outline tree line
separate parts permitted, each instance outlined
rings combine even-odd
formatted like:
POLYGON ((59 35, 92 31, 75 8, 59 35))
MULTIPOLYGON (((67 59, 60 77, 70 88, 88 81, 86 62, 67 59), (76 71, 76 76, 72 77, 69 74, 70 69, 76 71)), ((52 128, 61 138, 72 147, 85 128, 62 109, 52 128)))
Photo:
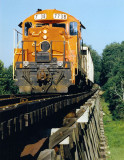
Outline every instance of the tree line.
POLYGON ((98 54, 95 50, 94 51, 90 45, 91 54, 93 59, 95 70, 95 83, 99 84, 103 90, 104 92, 104 96, 106 101, 109 102, 109 108, 112 114, 114 119, 124 119, 124 41, 120 43, 112 43, 106 46, 103 51, 102 55, 100 57, 98 54))
MULTIPOLYGON (((95 83, 99 84, 104 91, 104 94, 105 100, 109 102, 109 107, 114 119, 124 119, 124 41, 121 43, 112 43, 108 45, 105 47, 101 56, 98 54, 96 50, 95 50, 90 46, 89 46, 94 65, 94 79, 95 83)), ((4 64, 0 59, 0 95, 3 94, 14 94, 18 92, 18 88, 14 85, 14 83, 12 75, 12 64, 9 68, 5 68, 4 65, 4 64)))

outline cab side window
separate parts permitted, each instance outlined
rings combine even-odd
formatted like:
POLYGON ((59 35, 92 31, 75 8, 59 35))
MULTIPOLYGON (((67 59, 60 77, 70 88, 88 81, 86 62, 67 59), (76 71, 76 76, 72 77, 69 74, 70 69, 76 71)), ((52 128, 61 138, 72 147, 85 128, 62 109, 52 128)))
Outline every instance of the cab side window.
POLYGON ((70 22, 70 35, 77 35, 78 31, 77 30, 77 22, 70 22))
POLYGON ((25 36, 28 36, 28 32, 29 28, 33 27, 32 26, 32 23, 30 22, 26 22, 25 25, 25 36))

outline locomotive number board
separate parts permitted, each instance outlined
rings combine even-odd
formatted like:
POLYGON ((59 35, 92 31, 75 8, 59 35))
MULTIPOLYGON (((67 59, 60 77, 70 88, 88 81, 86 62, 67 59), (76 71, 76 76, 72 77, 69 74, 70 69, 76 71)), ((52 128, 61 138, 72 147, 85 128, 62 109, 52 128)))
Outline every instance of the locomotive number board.
POLYGON ((57 13, 53 14, 53 16, 54 19, 59 19, 66 20, 67 19, 67 15, 65 14, 60 14, 57 13))
POLYGON ((34 14, 34 19, 37 20, 46 19, 46 14, 36 14, 35 16, 34 14))
MULTIPOLYGON (((54 13, 53 15, 53 19, 64 20, 68 19, 67 18, 67 15, 66 14, 62 14, 54 13)), ((47 15, 45 14, 37 14, 35 15, 34 16, 35 21, 36 20, 40 20, 48 18, 47 17, 47 15)))

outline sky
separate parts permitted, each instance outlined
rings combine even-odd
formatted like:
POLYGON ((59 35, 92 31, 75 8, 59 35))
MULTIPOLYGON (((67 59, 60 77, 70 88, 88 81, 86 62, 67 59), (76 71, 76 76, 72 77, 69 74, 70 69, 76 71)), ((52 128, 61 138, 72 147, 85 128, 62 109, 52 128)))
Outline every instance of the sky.
POLYGON ((86 28, 86 30, 83 30, 82 36, 84 41, 87 45, 91 45, 93 49, 94 49, 101 55, 105 46, 109 44, 114 42, 118 42, 121 43, 124 39, 124 0, 69 0, 19 0, 21 1, 15 0, 0 0, 0 60, 4 61, 4 66, 7 67, 12 64, 13 58, 13 30, 14 28, 20 31, 21 31, 18 25, 21 22, 31 15, 35 13, 37 10, 39 8, 43 10, 48 9, 55 9, 63 11, 68 13, 75 17, 82 22, 82 23, 86 28))

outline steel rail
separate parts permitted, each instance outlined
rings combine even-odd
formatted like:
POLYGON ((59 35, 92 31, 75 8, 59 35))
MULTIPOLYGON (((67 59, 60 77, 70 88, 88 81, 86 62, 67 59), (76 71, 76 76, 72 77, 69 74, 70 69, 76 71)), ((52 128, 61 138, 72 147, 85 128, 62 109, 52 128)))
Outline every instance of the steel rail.
POLYGON ((7 98, 0 99, 0 112, 3 108, 4 111, 6 105, 7 107, 7 108, 11 105, 22 103, 35 100, 41 99, 45 98, 54 97, 60 96, 60 94, 48 94, 42 95, 38 94, 40 95, 36 94, 38 95, 28 95, 14 96, 7 98))
MULTIPOLYGON (((16 94, 4 95, 0 95, 0 100, 3 99, 11 98, 22 97, 35 96, 39 96, 43 95, 41 96, 48 95, 47 93, 34 93, 32 94, 16 94)), ((59 94, 55 93, 49 93, 49 95, 53 95, 54 96, 59 95, 63 95, 63 93, 59 94)))

